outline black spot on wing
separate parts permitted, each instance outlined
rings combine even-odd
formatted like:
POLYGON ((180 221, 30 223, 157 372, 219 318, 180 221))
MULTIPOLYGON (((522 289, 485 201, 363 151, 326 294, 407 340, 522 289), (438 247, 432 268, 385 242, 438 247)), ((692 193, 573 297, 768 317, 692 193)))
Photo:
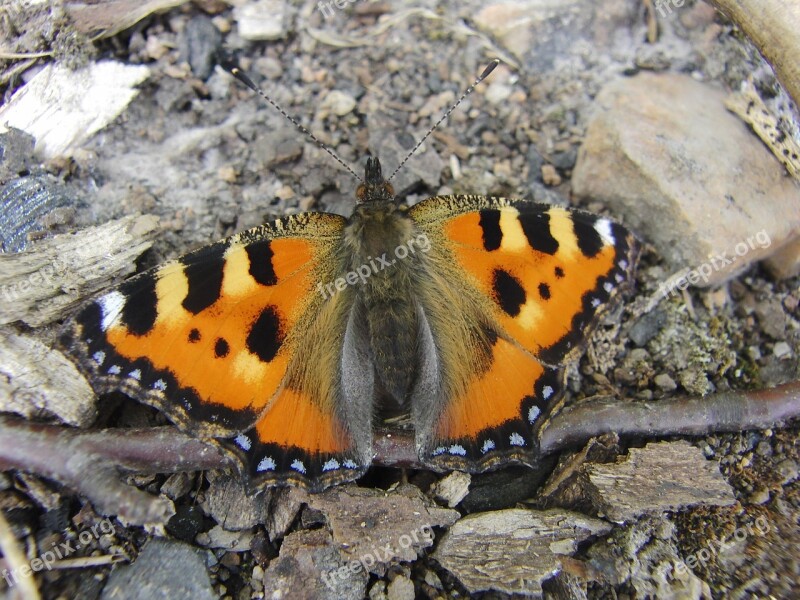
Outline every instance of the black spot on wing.
POLYGON ((554 270, 554 274, 556 278, 560 279, 564 277, 564 272, 562 268, 558 266, 556 266, 554 270))
POLYGON ((577 240, 578 246, 584 256, 588 258, 592 258, 598 254, 602 249, 604 245, 603 239, 597 231, 594 226, 597 220, 596 216, 583 213, 573 218, 573 229, 577 240))
POLYGON ((183 308, 194 314, 198 314, 216 302, 220 298, 223 277, 225 244, 213 244, 190 256, 181 259, 188 282, 188 292, 182 303, 183 308))
POLYGON ((216 358, 222 358, 226 357, 229 353, 230 349, 228 342, 222 338, 218 338, 215 343, 214 350, 216 358))
POLYGON ((550 229, 550 215, 545 212, 538 211, 534 212, 522 212, 517 216, 530 247, 535 250, 552 255, 556 253, 559 247, 559 243, 552 235, 550 229))
POLYGON ((274 286, 277 282, 277 278, 272 261, 273 253, 269 240, 262 240, 246 245, 245 248, 250 264, 249 273, 255 281, 264 286, 274 286))
POLYGON ((277 354, 283 342, 284 334, 279 316, 274 306, 268 306, 262 312, 253 324, 246 340, 246 344, 249 351, 255 354, 264 362, 270 362, 277 354))
POLYGON ((547 284, 543 282, 539 284, 538 289, 540 297, 544 300, 550 299, 551 295, 550 288, 547 284))
POLYGON ((513 317, 518 315, 521 307, 526 301, 526 292, 518 280, 506 271, 502 269, 496 269, 493 274, 493 286, 494 296, 497 302, 504 312, 513 317))
POLYGON ((479 224, 482 230, 482 236, 484 248, 488 251, 497 250, 501 244, 503 235, 500 225, 500 210, 481 210, 479 224))
POLYGON ((201 335, 198 329, 194 328, 190 330, 188 337, 188 341, 191 343, 195 343, 201 340, 201 335))
POLYGON ((137 278, 121 286, 119 291, 127 298, 121 313, 122 322, 131 334, 141 336, 149 332, 154 325, 157 315, 156 277, 146 276, 137 278))

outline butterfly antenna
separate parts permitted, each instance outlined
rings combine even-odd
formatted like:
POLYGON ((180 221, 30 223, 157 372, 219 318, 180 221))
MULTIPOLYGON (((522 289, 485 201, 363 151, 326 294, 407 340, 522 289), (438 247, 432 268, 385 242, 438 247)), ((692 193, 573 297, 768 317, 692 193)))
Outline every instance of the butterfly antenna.
POLYGON ((397 173, 424 142, 436 129, 460 104, 466 97, 474 91, 475 87, 483 81, 500 63, 500 59, 493 59, 486 67, 473 83, 465 90, 461 96, 441 117, 417 143, 402 161, 387 180, 387 182, 392 180, 397 173))
POLYGON ((244 73, 239 67, 227 60, 222 60, 219 64, 234 77, 262 97, 282 115, 293 124, 302 132, 312 139, 318 146, 326 152, 360 182, 364 183, 363 179, 354 172, 353 169, 344 162, 325 144, 320 140, 311 132, 290 115, 278 104, 273 100, 244 73))

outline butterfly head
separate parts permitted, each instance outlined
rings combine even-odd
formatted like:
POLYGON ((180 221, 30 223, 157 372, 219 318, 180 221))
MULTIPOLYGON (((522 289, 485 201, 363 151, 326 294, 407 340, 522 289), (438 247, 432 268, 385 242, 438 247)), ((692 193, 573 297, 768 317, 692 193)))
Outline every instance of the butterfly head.
POLYGON ((366 165, 364 182, 357 188, 356 195, 358 204, 377 202, 384 202, 393 201, 395 196, 393 188, 389 182, 385 180, 383 176, 380 162, 378 158, 368 157, 366 165))

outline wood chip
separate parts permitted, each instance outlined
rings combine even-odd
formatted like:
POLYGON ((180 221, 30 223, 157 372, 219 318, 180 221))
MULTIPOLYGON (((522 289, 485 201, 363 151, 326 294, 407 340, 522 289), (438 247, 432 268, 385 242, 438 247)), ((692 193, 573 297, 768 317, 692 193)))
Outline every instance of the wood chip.
POLYGON ((580 543, 589 537, 608 533, 612 526, 603 521, 568 511, 556 509, 541 511, 526 509, 508 509, 470 515, 461 519, 445 534, 433 556, 446 569, 456 576, 471 593, 492 590, 508 594, 522 594, 541 598, 543 581, 552 577, 562 570, 561 557, 573 555, 580 543))
POLYGON ((419 488, 411 485, 402 485, 388 492, 377 489, 361 488, 351 484, 330 489, 320 494, 309 494, 306 499, 309 506, 318 510, 326 515, 334 540, 340 549, 343 559, 348 563, 353 560, 367 563, 371 572, 383 575, 386 565, 393 561, 415 561, 420 550, 433 545, 432 527, 450 526, 460 517, 459 513, 451 509, 440 508, 423 496, 419 488))
POLYGON ((111 281, 125 276, 135 271, 135 259, 152 245, 151 241, 158 230, 158 219, 151 215, 125 217, 96 227, 91 227, 72 234, 59 235, 40 241, 31 250, 14 254, 0 254, 0 325, 20 320, 35 327, 60 319, 88 296, 103 288, 111 281))
POLYGON ((272 498, 269 513, 265 525, 269 539, 273 542, 284 537, 293 523, 305 500, 308 494, 304 490, 294 487, 280 488, 272 491, 272 498))
POLYGON ((12 412, 27 418, 55 417, 68 424, 79 427, 86 427, 92 423, 96 414, 95 395, 88 383, 72 362, 59 351, 51 349, 34 338, 0 330, 0 412, 12 412))
POLYGON ((161 11, 184 4, 188 0, 106 0, 99 2, 73 0, 65 3, 64 9, 70 17, 71 23, 79 32, 94 35, 98 38, 109 37, 127 29, 154 12, 161 11))
POLYGON ((434 497, 446 503, 448 507, 453 508, 459 504, 468 494, 471 481, 471 476, 467 473, 454 471, 436 483, 431 490, 434 497))
POLYGON ((366 597, 366 587, 368 575, 360 563, 353 563, 361 566, 357 570, 344 563, 330 534, 326 529, 318 529, 293 532, 286 537, 281 546, 279 557, 271 561, 264 575, 264 598, 314 598, 344 600, 359 600, 366 597))
POLYGON ((615 463, 587 465, 586 469, 588 478, 586 493, 600 515, 619 523, 631 520, 642 514, 669 511, 698 504, 726 506, 736 502, 732 489, 721 475, 716 462, 707 460, 699 449, 684 441, 651 443, 640 449, 632 448, 628 456, 615 463))
POLYGON ((148 67, 140 65, 127 65, 113 61, 102 61, 78 70, 72 70, 62 65, 48 65, 13 95, 9 101, 0 109, 0 131, 6 131, 4 126, 9 125, 25 131, 36 138, 35 152, 39 158, 46 160, 69 154, 79 147, 95 133, 115 119, 139 92, 135 87, 149 77, 150 71, 148 67))
POLYGON ((252 495, 248 494, 246 487, 240 476, 221 471, 209 471, 206 476, 210 483, 201 502, 201 506, 206 513, 213 517, 215 521, 227 530, 235 531, 249 529, 267 521, 271 490, 263 490, 252 495))

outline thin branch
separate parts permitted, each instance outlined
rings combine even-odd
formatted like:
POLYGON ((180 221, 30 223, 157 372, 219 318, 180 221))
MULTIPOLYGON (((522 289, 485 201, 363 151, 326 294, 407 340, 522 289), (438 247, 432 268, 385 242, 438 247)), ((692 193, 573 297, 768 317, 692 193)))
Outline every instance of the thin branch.
POLYGON ((10 417, 0 416, 0 469, 16 468, 54 479, 85 495, 103 515, 118 515, 129 522, 139 524, 163 524, 174 511, 171 502, 165 498, 158 498, 127 485, 120 480, 119 468, 132 472, 149 473, 200 470, 210 468, 221 468, 232 465, 231 459, 210 443, 187 436, 170 427, 136 430, 113 429, 87 433, 64 427, 31 423, 10 417))
MULTIPOLYGON (((111 429, 89 432, 54 425, 34 424, 18 418, 0 416, 0 469, 19 469, 57 480, 86 496, 103 515, 117 514, 133 524, 163 523, 172 513, 172 504, 120 482, 120 470, 143 473, 158 473, 239 467, 236 459, 213 442, 192 438, 171 427, 144 429, 111 429)), ((588 439, 608 432, 645 437, 672 435, 701 435, 714 431, 735 431, 773 427, 800 416, 800 380, 762 391, 723 392, 703 398, 675 398, 643 403, 612 400, 592 401, 568 408, 552 418, 541 439, 541 453, 546 454, 585 443, 588 439)), ((374 437, 375 465, 424 469, 417 458, 413 433, 378 431, 374 437)))
POLYGON ((704 397, 678 397, 643 403, 614 400, 594 401, 566 408, 551 420, 541 438, 541 450, 545 455, 567 447, 578 445, 593 437, 613 432, 621 436, 630 435, 649 437, 668 435, 703 435, 708 433, 768 428, 800 416, 800 381, 795 381, 773 388, 756 391, 733 391, 721 392, 704 397))

